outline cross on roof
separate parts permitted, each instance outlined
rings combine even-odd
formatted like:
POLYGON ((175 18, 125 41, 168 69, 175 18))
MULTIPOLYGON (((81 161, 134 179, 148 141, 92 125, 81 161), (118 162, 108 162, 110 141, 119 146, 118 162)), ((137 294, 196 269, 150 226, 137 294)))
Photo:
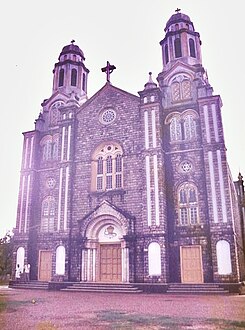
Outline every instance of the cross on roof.
POLYGON ((116 67, 115 66, 110 64, 108 60, 107 63, 106 67, 102 68, 101 69, 102 72, 106 72, 107 83, 108 82, 110 82, 110 75, 116 67))
POLYGON ((177 13, 181 11, 182 10, 178 8, 174 11, 177 13))
POLYGON ((74 44, 75 42, 74 38, 72 41, 71 39, 71 44, 74 44))

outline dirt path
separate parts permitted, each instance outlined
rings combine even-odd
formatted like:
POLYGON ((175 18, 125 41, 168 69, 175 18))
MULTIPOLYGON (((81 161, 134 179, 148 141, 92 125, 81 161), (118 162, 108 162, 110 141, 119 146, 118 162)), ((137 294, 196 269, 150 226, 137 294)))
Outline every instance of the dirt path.
POLYGON ((4 313, 0 314, 0 328, 4 330, 13 329, 18 330, 35 329, 39 330, 46 329, 163 329, 245 329, 245 296, 232 295, 216 296, 211 295, 199 296, 179 296, 155 294, 124 294, 63 292, 53 291, 55 292, 36 290, 6 289, 1 289, 0 294, 7 299, 7 307, 4 313), (197 326, 201 321, 202 327, 197 326), (213 323, 209 319, 216 319, 213 323), (159 328, 154 326, 159 324, 159 328), (165 327, 167 321, 168 327, 165 327), (203 322, 205 319, 207 323, 203 322), (226 325, 231 327, 224 327, 226 325))

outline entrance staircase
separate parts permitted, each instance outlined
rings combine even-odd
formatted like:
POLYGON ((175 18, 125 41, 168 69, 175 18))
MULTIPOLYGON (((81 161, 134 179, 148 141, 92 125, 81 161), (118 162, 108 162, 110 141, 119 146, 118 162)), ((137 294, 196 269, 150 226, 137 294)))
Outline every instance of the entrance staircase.
POLYGON ((77 292, 94 292, 115 293, 132 293, 134 294, 144 292, 132 284, 105 283, 91 282, 78 282, 80 283, 75 282, 77 283, 72 283, 72 284, 63 289, 60 290, 62 291, 77 292))
POLYGON ((11 288, 20 289, 27 289, 44 290, 48 290, 48 282, 43 282, 35 280, 31 280, 31 281, 27 283, 21 282, 12 281, 9 283, 9 287, 11 288))
POLYGON ((170 283, 166 292, 168 294, 177 294, 181 295, 181 294, 185 295, 190 294, 215 294, 213 295, 220 294, 227 294, 230 292, 219 286, 219 284, 212 283, 194 284, 173 283, 171 285, 170 283))

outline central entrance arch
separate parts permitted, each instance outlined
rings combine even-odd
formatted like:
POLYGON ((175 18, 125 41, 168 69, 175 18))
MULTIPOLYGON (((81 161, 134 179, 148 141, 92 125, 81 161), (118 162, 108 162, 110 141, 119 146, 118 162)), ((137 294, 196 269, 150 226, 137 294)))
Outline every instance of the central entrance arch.
POLYGON ((90 217, 86 223, 84 223, 84 233, 81 227, 81 234, 83 234, 84 242, 81 253, 81 281, 104 282, 114 282, 118 283, 123 282, 129 282, 129 250, 128 245, 125 239, 128 233, 128 220, 120 214, 111 208, 109 204, 104 204, 103 211, 105 212, 98 212, 94 217, 90 217))

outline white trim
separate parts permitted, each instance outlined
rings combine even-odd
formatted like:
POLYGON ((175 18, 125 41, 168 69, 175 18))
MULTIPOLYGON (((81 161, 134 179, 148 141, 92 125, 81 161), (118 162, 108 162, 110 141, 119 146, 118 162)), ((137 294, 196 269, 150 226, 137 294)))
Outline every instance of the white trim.
POLYGON ((64 230, 68 229, 67 228, 68 209, 68 192, 69 176, 69 166, 66 167, 65 182, 65 190, 64 207, 64 230))
POLYGON ((31 137, 31 141, 30 156, 29 163, 29 167, 30 169, 32 165, 33 151, 34 137, 34 136, 31 137))
POLYGON ((67 160, 70 160, 70 150, 71 136, 71 125, 69 125, 68 128, 68 133, 67 148, 67 160))
POLYGON ((218 215, 217 202, 216 198, 215 183, 214 167, 213 164, 213 156, 212 151, 209 151, 208 153, 209 169, 210 175, 211 193, 213 208, 213 212, 214 222, 217 223, 218 223, 218 215))
POLYGON ((60 168, 59 185, 59 189, 58 206, 58 211, 57 228, 58 232, 60 229, 61 213, 61 208, 62 204, 61 203, 62 193, 62 189, 63 173, 63 168, 60 168))
POLYGON ((150 182, 150 156, 146 156, 146 188, 147 206, 147 218, 148 226, 150 226, 152 225, 151 212, 151 199, 150 182))
POLYGON ((96 273, 95 271, 96 267, 95 269, 96 265, 96 249, 92 249, 92 279, 95 283, 96 279, 96 273))
POLYGON ((65 160, 64 159, 64 150, 65 136, 65 132, 66 128, 64 126, 62 129, 62 135, 61 150, 61 161, 65 160))
POLYGON ((149 126, 148 128, 149 122, 148 117, 148 113, 146 110, 144 113, 144 117, 145 133, 145 148, 148 149, 149 149, 149 126))
POLYGON ((87 252, 87 281, 90 281, 91 277, 90 276, 90 272, 91 258, 91 249, 89 248, 87 252))
POLYGON ((81 258, 82 259, 81 262, 81 281, 85 281, 85 251, 86 250, 82 249, 81 258))
POLYGON ((22 179, 21 192, 20 207, 19 222, 19 233, 21 233, 22 220, 23 206, 24 195, 25 183, 25 176, 23 176, 22 179))
POLYGON ((213 104, 211 105, 212 111, 213 125, 214 129, 215 141, 218 142, 219 142, 219 136, 218 129, 217 120, 217 116, 215 104, 213 104))
POLYGON ((29 205, 30 185, 30 173, 27 178, 27 189, 26 196, 27 194, 26 199, 25 214, 24 227, 24 231, 26 234, 27 228, 27 223, 28 213, 29 205))
POLYGON ((158 168, 157 159, 157 155, 154 155, 153 157, 154 175, 154 185, 155 203, 155 222, 156 226, 158 226, 160 225, 159 216, 159 193, 158 176, 158 168))
POLYGON ((27 166, 27 160, 28 150, 29 142, 29 138, 26 138, 25 143, 25 149, 24 154, 25 152, 24 157, 24 170, 27 166))
POLYGON ((153 148, 157 147, 156 146, 156 114, 154 108, 152 111, 152 140, 153 148))
POLYGON ((206 105, 203 106, 204 113, 205 129, 206 133, 206 137, 207 143, 210 143, 211 142, 210 131, 209 121, 208 106, 206 105))
POLYGON ((222 218, 225 223, 227 222, 227 214, 226 203, 225 196, 224 179, 222 167, 221 153, 220 150, 217 150, 218 169, 219 177, 220 191, 221 201, 222 209, 222 213, 223 217, 222 218))

